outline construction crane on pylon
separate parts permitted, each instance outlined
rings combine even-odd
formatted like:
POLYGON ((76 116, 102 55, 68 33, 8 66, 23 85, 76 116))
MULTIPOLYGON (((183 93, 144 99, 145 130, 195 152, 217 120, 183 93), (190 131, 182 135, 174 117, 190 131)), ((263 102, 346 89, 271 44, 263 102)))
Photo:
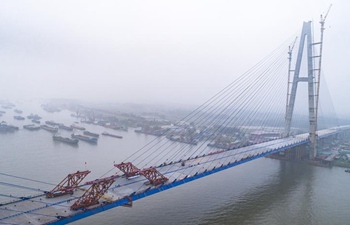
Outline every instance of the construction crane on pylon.
POLYGON ((321 17, 320 20, 321 25, 324 30, 324 28, 323 27, 326 19, 330 10, 332 6, 332 4, 331 4, 328 9, 324 17, 323 18, 322 13, 320 17, 321 17))

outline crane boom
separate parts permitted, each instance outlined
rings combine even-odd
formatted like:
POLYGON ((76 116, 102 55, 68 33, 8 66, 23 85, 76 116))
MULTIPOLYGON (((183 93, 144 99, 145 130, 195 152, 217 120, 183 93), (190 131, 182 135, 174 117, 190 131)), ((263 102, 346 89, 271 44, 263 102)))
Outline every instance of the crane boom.
POLYGON ((323 17, 321 13, 321 17, 320 22, 322 24, 324 24, 325 21, 332 6, 332 4, 331 4, 328 9, 324 17, 323 17))

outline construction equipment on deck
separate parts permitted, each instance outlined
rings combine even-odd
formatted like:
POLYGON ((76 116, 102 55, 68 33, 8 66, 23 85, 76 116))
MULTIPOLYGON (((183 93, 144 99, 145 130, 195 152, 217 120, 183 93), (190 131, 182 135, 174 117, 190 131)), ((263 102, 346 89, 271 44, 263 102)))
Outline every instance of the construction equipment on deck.
POLYGON ((67 194, 73 194, 74 189, 78 186, 81 182, 91 171, 87 170, 85 171, 76 171, 78 172, 72 174, 68 174, 67 177, 62 180, 56 187, 46 194, 47 199, 48 198, 51 198, 64 195, 67 194))
POLYGON ((114 164, 115 168, 116 167, 124 173, 126 177, 130 177, 134 176, 139 175, 140 169, 139 169, 130 162, 123 163, 123 162, 119 164, 114 164))
POLYGON ((167 181, 169 179, 166 177, 158 171, 157 172, 156 168, 150 167, 151 168, 142 169, 144 170, 140 171, 140 174, 147 178, 149 180, 150 184, 155 185, 155 186, 163 183, 167 181))
POLYGON ((71 206, 71 210, 76 210, 88 207, 99 203, 99 199, 106 193, 109 188, 115 181, 119 176, 115 175, 112 176, 95 180, 87 183, 92 184, 90 188, 79 198, 75 201, 75 203, 71 206))

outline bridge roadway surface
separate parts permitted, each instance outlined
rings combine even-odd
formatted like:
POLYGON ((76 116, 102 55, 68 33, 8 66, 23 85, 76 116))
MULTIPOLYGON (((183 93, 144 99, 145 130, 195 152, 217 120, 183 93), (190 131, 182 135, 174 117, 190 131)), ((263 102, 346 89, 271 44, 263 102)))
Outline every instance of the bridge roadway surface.
MULTIPOLYGON (((75 190, 73 195, 67 195, 54 198, 46 198, 44 194, 29 197, 29 199, 17 200, 0 205, 0 224, 66 224, 95 214, 109 209, 130 203, 130 199, 134 201, 148 196, 183 184, 206 176, 250 161, 259 158, 297 146, 304 144, 309 143, 308 133, 286 138, 266 142, 248 146, 232 150, 221 151, 199 156, 185 160, 185 166, 179 161, 166 165, 157 166, 157 170, 170 179, 163 184, 156 186, 149 185, 148 181, 145 177, 141 176, 132 179, 128 179, 123 176, 118 177, 109 189, 100 200, 98 204, 92 206, 87 208, 74 211, 69 208, 90 186, 85 184, 75 190)), ((346 130, 350 129, 350 125, 318 131, 318 138, 322 138, 336 134, 346 130)))

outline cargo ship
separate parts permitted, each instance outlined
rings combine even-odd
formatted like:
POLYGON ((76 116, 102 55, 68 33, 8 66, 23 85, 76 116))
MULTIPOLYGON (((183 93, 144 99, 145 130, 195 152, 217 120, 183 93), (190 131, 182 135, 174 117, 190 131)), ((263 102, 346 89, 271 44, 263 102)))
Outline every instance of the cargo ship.
POLYGON ((97 143, 98 139, 94 137, 91 137, 78 134, 72 134, 71 137, 75 139, 77 139, 91 143, 97 143))
POLYGON ((57 132, 58 130, 58 128, 56 127, 54 127, 46 125, 41 125, 40 127, 45 130, 49 131, 50 132, 57 132))
POLYGON ((88 131, 84 131, 83 134, 89 136, 98 138, 99 136, 99 134, 93 133, 88 131))
POLYGON ((79 140, 66 137, 63 137, 58 135, 54 135, 53 138, 53 140, 58 141, 59 141, 70 144, 75 145, 77 145, 79 141, 79 140))
POLYGON ((25 118, 21 116, 14 116, 14 119, 19 120, 25 120, 25 118))
POLYGON ((123 137, 118 135, 107 133, 109 132, 103 132, 102 135, 113 137, 117 138, 121 138, 123 137))
POLYGON ((39 130, 40 128, 41 127, 34 124, 29 124, 27 125, 23 125, 23 128, 29 130, 33 131, 34 130, 39 130))
POLYGON ((29 119, 35 120, 39 120, 42 118, 36 114, 32 114, 32 113, 26 117, 29 119))
POLYGON ((32 119, 32 122, 38 124, 42 123, 38 120, 32 119))
POLYGON ((56 122, 55 122, 51 120, 52 121, 46 121, 45 123, 48 125, 54 126, 58 126, 61 124, 56 122))
POLYGON ((63 129, 69 131, 73 131, 73 128, 69 126, 65 126, 64 124, 60 124, 57 126, 61 129, 63 129))
POLYGON ((85 128, 80 126, 78 126, 74 124, 73 123, 70 127, 74 129, 83 130, 85 130, 85 128))
POLYGON ((1 121, 3 122, 0 122, 0 132, 12 132, 16 130, 19 130, 19 127, 11 125, 8 125, 5 121, 1 121))

